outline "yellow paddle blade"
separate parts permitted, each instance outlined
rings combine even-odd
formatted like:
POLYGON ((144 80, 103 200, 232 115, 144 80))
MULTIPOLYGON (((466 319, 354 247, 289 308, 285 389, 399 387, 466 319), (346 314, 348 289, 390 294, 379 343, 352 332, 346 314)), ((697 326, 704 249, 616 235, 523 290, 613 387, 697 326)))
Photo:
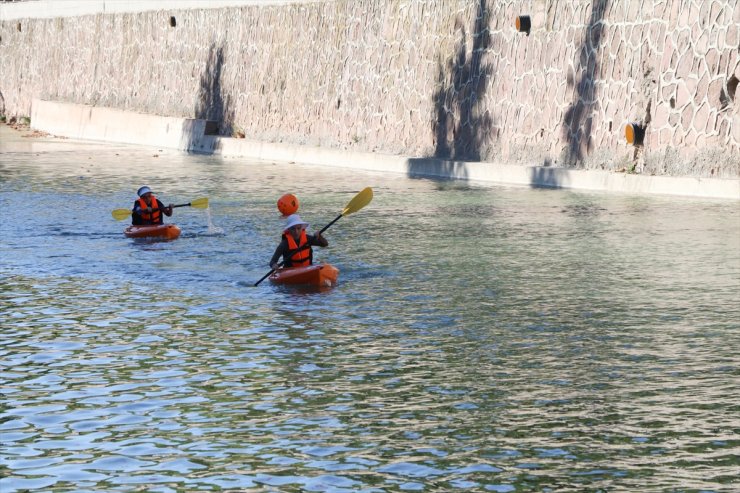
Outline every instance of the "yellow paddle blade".
POLYGON ((116 209, 112 211, 112 215, 115 220, 122 220, 127 218, 131 216, 132 212, 130 209, 124 209, 120 208, 122 209, 116 209))
POLYGON ((342 216, 350 214, 358 211, 370 203, 373 197, 373 192, 371 188, 367 187, 357 194, 347 205, 343 210, 341 214, 342 216))
POLYGON ((205 209, 209 207, 208 197, 203 197, 194 200, 190 202, 190 206, 196 208, 205 209))

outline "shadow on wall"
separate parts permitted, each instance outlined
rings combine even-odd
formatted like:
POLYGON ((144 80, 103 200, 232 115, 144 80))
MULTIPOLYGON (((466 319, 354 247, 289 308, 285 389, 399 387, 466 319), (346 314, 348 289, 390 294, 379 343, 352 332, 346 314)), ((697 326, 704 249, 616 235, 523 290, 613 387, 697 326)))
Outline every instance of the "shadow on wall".
MULTIPOLYGON (((200 85, 194 113, 196 119, 206 120, 205 135, 222 135, 231 136, 233 131, 233 120, 234 112, 231 106, 231 99, 229 95, 223 93, 221 85, 222 70, 224 63, 223 47, 210 46, 206 64, 200 78, 200 85)), ((203 135, 192 131, 199 127, 187 124, 183 129, 188 135, 189 147, 194 147, 203 135)))
POLYGON ((575 99, 571 104, 565 115, 563 128, 564 136, 567 145, 565 159, 566 165, 577 166, 582 162, 592 148, 591 132, 593 119, 592 110, 596 100, 594 80, 599 68, 599 62, 597 54, 602 41, 603 29, 603 17, 610 0, 593 0, 591 15, 581 47, 574 74, 568 74, 568 88, 575 86, 575 99))
POLYGON ((529 171, 529 179, 530 187, 535 188, 567 188, 571 182, 568 179, 568 169, 545 167, 532 167, 529 171))
POLYGON ((455 53, 445 65, 440 59, 438 63, 437 88, 433 96, 435 116, 431 123, 435 148, 434 155, 438 160, 413 159, 409 161, 409 174, 421 172, 420 166, 431 161, 436 162, 447 162, 447 175, 453 174, 462 179, 468 177, 462 161, 480 161, 482 145, 489 140, 493 122, 488 112, 481 114, 481 103, 493 70, 490 65, 484 64, 482 59, 485 51, 490 46, 489 15, 485 0, 480 0, 477 11, 472 36, 473 42, 472 49, 468 51, 466 30, 458 17, 455 27, 459 32, 460 40, 455 53))
POLYGON ((433 177, 466 180, 468 176, 467 166, 465 162, 456 161, 429 157, 431 158, 411 158, 407 160, 407 176, 412 178, 417 177, 433 177))

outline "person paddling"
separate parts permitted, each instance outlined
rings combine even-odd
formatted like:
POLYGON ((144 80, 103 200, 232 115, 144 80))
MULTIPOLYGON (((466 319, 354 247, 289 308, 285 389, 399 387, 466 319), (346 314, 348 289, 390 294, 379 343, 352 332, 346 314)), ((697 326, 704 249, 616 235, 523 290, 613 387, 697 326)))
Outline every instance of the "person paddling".
POLYGON ((278 261, 281 256, 283 257, 283 267, 295 267, 312 265, 313 261, 313 251, 311 246, 328 247, 328 242, 318 231, 313 235, 307 235, 306 230, 309 224, 304 222, 298 214, 292 214, 287 217, 281 241, 274 253, 270 262, 270 268, 275 269, 279 268, 278 261))
POLYGON ((154 196, 148 186, 143 186, 136 191, 139 199, 135 201, 132 210, 132 225, 152 225, 163 224, 163 220, 162 213, 168 216, 172 216, 173 210, 172 203, 165 207, 161 201, 154 196))

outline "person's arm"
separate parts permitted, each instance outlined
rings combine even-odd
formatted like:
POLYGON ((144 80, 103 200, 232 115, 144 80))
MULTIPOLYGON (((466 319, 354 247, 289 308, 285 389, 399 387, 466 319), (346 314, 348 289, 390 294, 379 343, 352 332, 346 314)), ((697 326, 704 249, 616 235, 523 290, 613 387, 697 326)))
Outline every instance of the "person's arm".
POLYGON ((163 204, 158 198, 157 200, 158 206, 163 213, 168 216, 172 216, 173 210, 173 204, 169 204, 166 208, 163 204))
POLYGON ((281 256, 283 255, 287 248, 287 242, 283 239, 278 246, 275 251, 270 261, 270 269, 274 269, 278 268, 278 262, 281 256))
POLYGON ((143 219, 141 217, 141 210, 138 201, 135 201, 132 210, 132 225, 139 225, 143 223, 143 219))
POLYGON ((309 235, 308 239, 309 245, 315 246, 326 247, 328 246, 328 240, 326 240, 318 231, 313 235, 309 235))
MULTIPOLYGON (((138 215, 140 215, 143 213, 149 213, 153 212, 151 207, 142 208, 138 201, 134 204, 133 212, 138 215)), ((161 210, 164 208, 160 201, 158 200, 157 199, 159 209, 161 210)))

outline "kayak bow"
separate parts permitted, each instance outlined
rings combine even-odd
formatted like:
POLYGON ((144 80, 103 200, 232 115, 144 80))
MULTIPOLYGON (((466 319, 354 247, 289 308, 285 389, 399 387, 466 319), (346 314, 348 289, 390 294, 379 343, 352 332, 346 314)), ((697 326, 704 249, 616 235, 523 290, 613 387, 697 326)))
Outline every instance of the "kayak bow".
POLYGON ((329 264, 316 264, 308 266, 277 269, 273 274, 269 276, 270 281, 275 284, 290 285, 309 285, 319 287, 330 287, 336 285, 339 272, 337 268, 329 264))

